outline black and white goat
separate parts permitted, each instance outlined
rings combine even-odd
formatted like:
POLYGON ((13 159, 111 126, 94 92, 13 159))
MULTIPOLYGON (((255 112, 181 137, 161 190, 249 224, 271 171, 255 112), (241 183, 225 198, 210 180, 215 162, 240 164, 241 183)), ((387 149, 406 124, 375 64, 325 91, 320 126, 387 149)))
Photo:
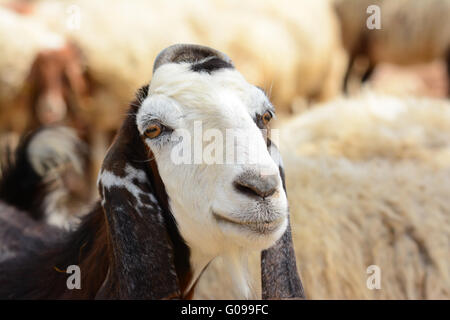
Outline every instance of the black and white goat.
MULTIPOLYGON (((210 261, 220 255, 228 261, 235 283, 245 299, 251 296, 246 277, 245 261, 248 250, 261 250, 262 298, 303 298, 303 289, 297 271, 289 224, 288 207, 284 184, 283 168, 275 146, 267 137, 265 129, 273 114, 273 108, 263 91, 245 81, 227 56, 210 48, 193 45, 174 45, 162 51, 156 59, 151 83, 139 90, 126 118, 105 159, 98 180, 101 202, 84 220, 78 230, 68 234, 65 240, 44 246, 37 252, 6 261, 0 265, 0 298, 76 298, 151 299, 191 298, 197 281, 210 261), (230 129, 238 133, 232 143, 238 154, 250 155, 247 136, 254 136, 251 147, 258 151, 258 156, 250 163, 206 164, 202 161, 189 163, 175 163, 173 158, 174 150, 182 139, 176 134, 182 131, 194 136, 193 144, 201 147, 206 144, 202 137, 194 139, 199 122, 206 129, 222 133, 230 129), (79 265, 81 272, 81 290, 69 290, 66 285, 67 274, 60 272, 70 265, 79 265)), ((192 150, 182 149, 183 155, 190 154, 192 150)))

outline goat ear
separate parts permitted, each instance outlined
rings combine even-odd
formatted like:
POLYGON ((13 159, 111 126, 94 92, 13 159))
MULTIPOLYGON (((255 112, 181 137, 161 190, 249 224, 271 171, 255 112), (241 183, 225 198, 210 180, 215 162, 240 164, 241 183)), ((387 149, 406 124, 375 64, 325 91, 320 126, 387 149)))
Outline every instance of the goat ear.
MULTIPOLYGON (((304 290, 296 266, 296 261, 292 239, 290 225, 289 220, 287 229, 280 239, 271 247, 261 252, 261 268, 262 290, 262 298, 265 299, 304 298, 304 290)), ((268 148, 271 155, 274 160, 278 164, 284 189, 286 192, 284 170, 282 161, 277 147, 268 139, 268 148)))
MULTIPOLYGON (((104 160, 98 183, 102 204, 107 220, 110 248, 112 253, 108 275, 101 289, 97 296, 101 298, 141 299, 159 299, 180 297, 180 289, 174 263, 173 248, 164 219, 160 201, 156 193, 153 174, 148 165, 149 161, 149 151, 142 141, 137 129, 135 119, 136 108, 132 107, 127 118, 118 133, 104 160)), ((147 89, 143 88, 138 93, 138 100, 147 93, 147 89)), ((136 100, 133 105, 139 104, 136 100)))
MULTIPOLYGON (((180 63, 184 62, 194 64, 204 59, 212 57, 217 58, 223 61, 227 66, 232 68, 234 67, 232 61, 228 56, 221 52, 211 48, 204 46, 189 44, 175 44, 165 49, 159 53, 155 60, 153 68, 153 73, 161 66, 167 63, 180 63)), ((224 67, 223 63, 221 66, 224 67)))

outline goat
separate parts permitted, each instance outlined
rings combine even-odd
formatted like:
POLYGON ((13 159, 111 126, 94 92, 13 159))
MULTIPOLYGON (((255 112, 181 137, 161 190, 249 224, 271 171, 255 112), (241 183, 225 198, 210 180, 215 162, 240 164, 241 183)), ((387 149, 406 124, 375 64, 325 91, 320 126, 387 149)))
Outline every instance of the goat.
POLYGON ((98 179, 98 184, 101 200, 85 218, 76 231, 68 233, 64 239, 43 247, 32 254, 25 254, 0 264, 0 298, 158 299, 191 298, 197 282, 203 271, 216 256, 224 256, 230 263, 236 284, 244 297, 250 296, 246 275, 245 259, 248 252, 256 250, 261 252, 262 298, 304 298, 303 288, 297 271, 291 235, 282 163, 276 147, 266 135, 265 130, 274 110, 264 92, 246 81, 225 54, 204 46, 180 44, 168 47, 159 54, 154 62, 152 82, 139 89, 126 117, 105 158, 98 179), (177 132, 183 130, 195 134, 194 129, 196 121, 202 121, 203 126, 219 130, 234 129, 241 134, 233 143, 241 153, 248 153, 243 134, 255 133, 253 145, 260 153, 253 166, 237 164, 176 164, 171 157, 177 132), (74 264, 79 265, 81 272, 81 290, 69 290, 66 285, 67 274, 58 272, 74 264))
POLYGON ((84 146, 78 139, 73 131, 67 128, 55 126, 41 128, 25 136, 13 154, 10 146, 5 146, 3 162, 1 164, 0 193, 0 237, 1 241, 0 250, 0 261, 5 260, 27 250, 27 243, 41 242, 56 238, 60 233, 58 227, 65 227, 74 226, 79 219, 71 213, 84 206, 84 199, 79 199, 74 193, 69 191, 65 181, 67 174, 72 175, 72 171, 79 172, 83 170, 83 154, 85 150, 84 146))

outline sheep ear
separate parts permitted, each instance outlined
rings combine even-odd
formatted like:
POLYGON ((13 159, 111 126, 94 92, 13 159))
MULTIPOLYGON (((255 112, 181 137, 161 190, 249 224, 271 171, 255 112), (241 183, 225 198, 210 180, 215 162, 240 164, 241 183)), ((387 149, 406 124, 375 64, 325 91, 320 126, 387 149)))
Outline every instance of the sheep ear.
POLYGON ((165 49, 159 53, 155 60, 153 68, 153 73, 161 66, 168 63, 189 63, 194 65, 194 71, 203 71, 203 70, 210 71, 211 67, 215 69, 226 67, 229 68, 234 68, 232 61, 228 56, 221 52, 211 48, 204 46, 189 44, 175 44, 165 49), (219 60, 213 66, 209 65, 198 64, 197 70, 195 68, 196 63, 208 58, 216 58, 219 60))
MULTIPOLYGON (((103 163, 98 183, 103 208, 106 216, 111 254, 110 267, 107 278, 97 296, 99 298, 146 299, 163 299, 180 297, 180 289, 177 275, 174 264, 173 246, 166 225, 162 209, 162 200, 157 194, 157 187, 154 182, 154 175, 149 165, 149 151, 142 141, 136 128, 135 117, 136 110, 133 106, 111 146, 103 163)), ((144 88, 138 92, 138 96, 146 93, 148 89, 144 88)))
MULTIPOLYGON (((261 268, 262 290, 262 298, 265 299, 304 298, 304 290, 297 270, 295 254, 291 235, 290 222, 288 222, 287 229, 281 238, 271 247, 261 252, 261 268)), ((284 189, 286 192, 284 170, 282 161, 278 150, 274 143, 268 140, 268 148, 271 155, 274 160, 278 164, 284 189)))

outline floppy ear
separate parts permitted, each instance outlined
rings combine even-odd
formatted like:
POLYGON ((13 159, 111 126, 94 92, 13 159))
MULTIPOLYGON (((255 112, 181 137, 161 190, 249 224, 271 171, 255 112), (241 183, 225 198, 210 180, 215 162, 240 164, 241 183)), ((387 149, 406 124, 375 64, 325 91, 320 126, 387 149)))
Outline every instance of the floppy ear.
MULTIPOLYGON (((108 224, 112 255, 108 276, 98 293, 96 298, 148 298, 153 299, 181 297, 181 291, 185 289, 191 276, 189 266, 189 249, 181 238, 168 208, 167 197, 155 163, 151 159, 151 152, 141 139, 137 128, 135 116, 141 103, 148 93, 148 85, 138 92, 137 101, 133 102, 127 118, 120 130, 104 161, 99 179, 99 189, 108 224)), ((211 72, 220 68, 233 68, 232 62, 226 55, 208 47, 184 44, 177 44, 164 49, 157 57, 154 64, 153 72, 166 63, 190 63, 193 70, 200 72, 211 72)))
POLYGON ((136 106, 142 99, 142 95, 147 93, 148 87, 140 90, 138 100, 133 104, 129 113, 107 154, 102 166, 98 184, 105 216, 106 215, 111 255, 108 275, 96 298, 145 299, 160 299, 180 297, 180 288, 174 262, 174 250, 167 228, 167 223, 164 219, 160 196, 156 194, 155 177, 149 165, 149 150, 142 141, 135 122, 136 106))
MULTIPOLYGON (((262 299, 268 299, 299 298, 305 298, 303 287, 297 271, 295 254, 292 240, 290 224, 288 219, 288 225, 286 230, 282 237, 271 247, 261 252, 261 268, 262 290, 262 299)), ((286 191, 284 171, 282 160, 277 147, 268 138, 268 148, 271 155, 274 160, 278 164, 282 181, 284 190, 286 191)))

